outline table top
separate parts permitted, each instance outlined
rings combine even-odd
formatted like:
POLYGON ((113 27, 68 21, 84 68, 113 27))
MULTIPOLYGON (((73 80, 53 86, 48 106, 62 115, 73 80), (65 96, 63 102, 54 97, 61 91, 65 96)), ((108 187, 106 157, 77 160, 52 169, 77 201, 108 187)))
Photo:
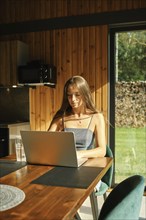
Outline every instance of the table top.
MULTIPOLYGON (((89 195, 93 192, 94 188, 108 170, 112 164, 113 159, 105 157, 103 158, 97 158, 89 159, 85 164, 84 162, 83 167, 94 167, 101 168, 99 174, 95 177, 87 188, 80 188, 60 186, 50 186, 30 183, 34 180, 54 168, 53 166, 28 165, 1 178, 0 181, 1 184, 5 184, 17 187, 22 190, 23 190, 25 194, 25 198, 23 202, 17 206, 6 211, 0 212, 0 219, 12 219, 18 220, 29 219, 35 219, 59 220, 61 219, 66 220, 70 220, 76 213, 79 208, 89 195)), ((5 158, 8 159, 9 157, 5 158)), ((88 179, 88 172, 87 177, 88 179)))

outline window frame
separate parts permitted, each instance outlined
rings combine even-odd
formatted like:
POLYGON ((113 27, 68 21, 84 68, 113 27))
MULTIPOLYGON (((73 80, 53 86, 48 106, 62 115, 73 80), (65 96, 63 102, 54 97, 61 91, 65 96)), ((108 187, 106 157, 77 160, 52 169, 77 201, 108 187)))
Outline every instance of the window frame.
MULTIPOLYGON (((109 26, 108 43, 108 60, 109 66, 108 64, 109 80, 109 114, 109 128, 108 143, 111 148, 114 158, 115 156, 115 73, 116 70, 115 65, 115 57, 116 53, 115 49, 116 44, 115 39, 116 33, 121 32, 143 30, 145 30, 146 26, 146 23, 140 22, 142 23, 134 24, 126 24, 128 25, 123 24, 115 25, 111 25, 109 26)), ((114 165, 114 170, 112 183, 112 187, 114 187, 116 185, 115 180, 115 167, 114 165)), ((115 164, 115 161, 114 162, 115 164)))

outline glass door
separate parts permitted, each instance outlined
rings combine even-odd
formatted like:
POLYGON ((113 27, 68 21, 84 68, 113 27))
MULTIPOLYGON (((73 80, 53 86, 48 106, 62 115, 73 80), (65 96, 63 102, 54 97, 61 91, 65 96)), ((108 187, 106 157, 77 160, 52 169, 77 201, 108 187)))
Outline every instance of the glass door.
POLYGON ((113 83, 112 101, 114 98, 113 110, 112 114, 113 121, 111 130, 114 130, 114 132, 111 131, 110 136, 115 139, 110 143, 114 143, 115 168, 114 177, 114 183, 118 183, 129 176, 133 175, 138 174, 142 175, 146 177, 146 115, 145 111, 146 107, 146 30, 137 30, 135 31, 120 31, 113 34, 114 55, 114 59, 113 64, 114 74, 111 74, 112 79, 111 84, 113 83))

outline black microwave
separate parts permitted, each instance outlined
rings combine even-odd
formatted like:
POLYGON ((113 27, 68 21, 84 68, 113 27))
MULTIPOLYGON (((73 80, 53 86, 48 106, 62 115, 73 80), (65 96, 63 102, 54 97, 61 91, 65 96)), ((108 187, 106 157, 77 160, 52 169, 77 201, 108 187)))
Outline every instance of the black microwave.
POLYGON ((56 67, 53 65, 35 65, 37 66, 31 65, 27 65, 23 66, 18 66, 18 85, 46 85, 55 87, 54 86, 56 85, 57 81, 56 71, 56 67))

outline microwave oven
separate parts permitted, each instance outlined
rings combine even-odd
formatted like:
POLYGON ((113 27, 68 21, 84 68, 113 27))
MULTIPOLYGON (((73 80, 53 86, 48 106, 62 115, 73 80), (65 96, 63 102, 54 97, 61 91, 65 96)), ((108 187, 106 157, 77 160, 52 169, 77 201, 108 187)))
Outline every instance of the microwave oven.
POLYGON ((56 85, 57 81, 56 71, 56 67, 52 65, 42 65, 36 66, 27 65, 23 66, 18 66, 18 85, 22 86, 25 85, 35 86, 38 85, 45 85, 54 87, 56 85))

